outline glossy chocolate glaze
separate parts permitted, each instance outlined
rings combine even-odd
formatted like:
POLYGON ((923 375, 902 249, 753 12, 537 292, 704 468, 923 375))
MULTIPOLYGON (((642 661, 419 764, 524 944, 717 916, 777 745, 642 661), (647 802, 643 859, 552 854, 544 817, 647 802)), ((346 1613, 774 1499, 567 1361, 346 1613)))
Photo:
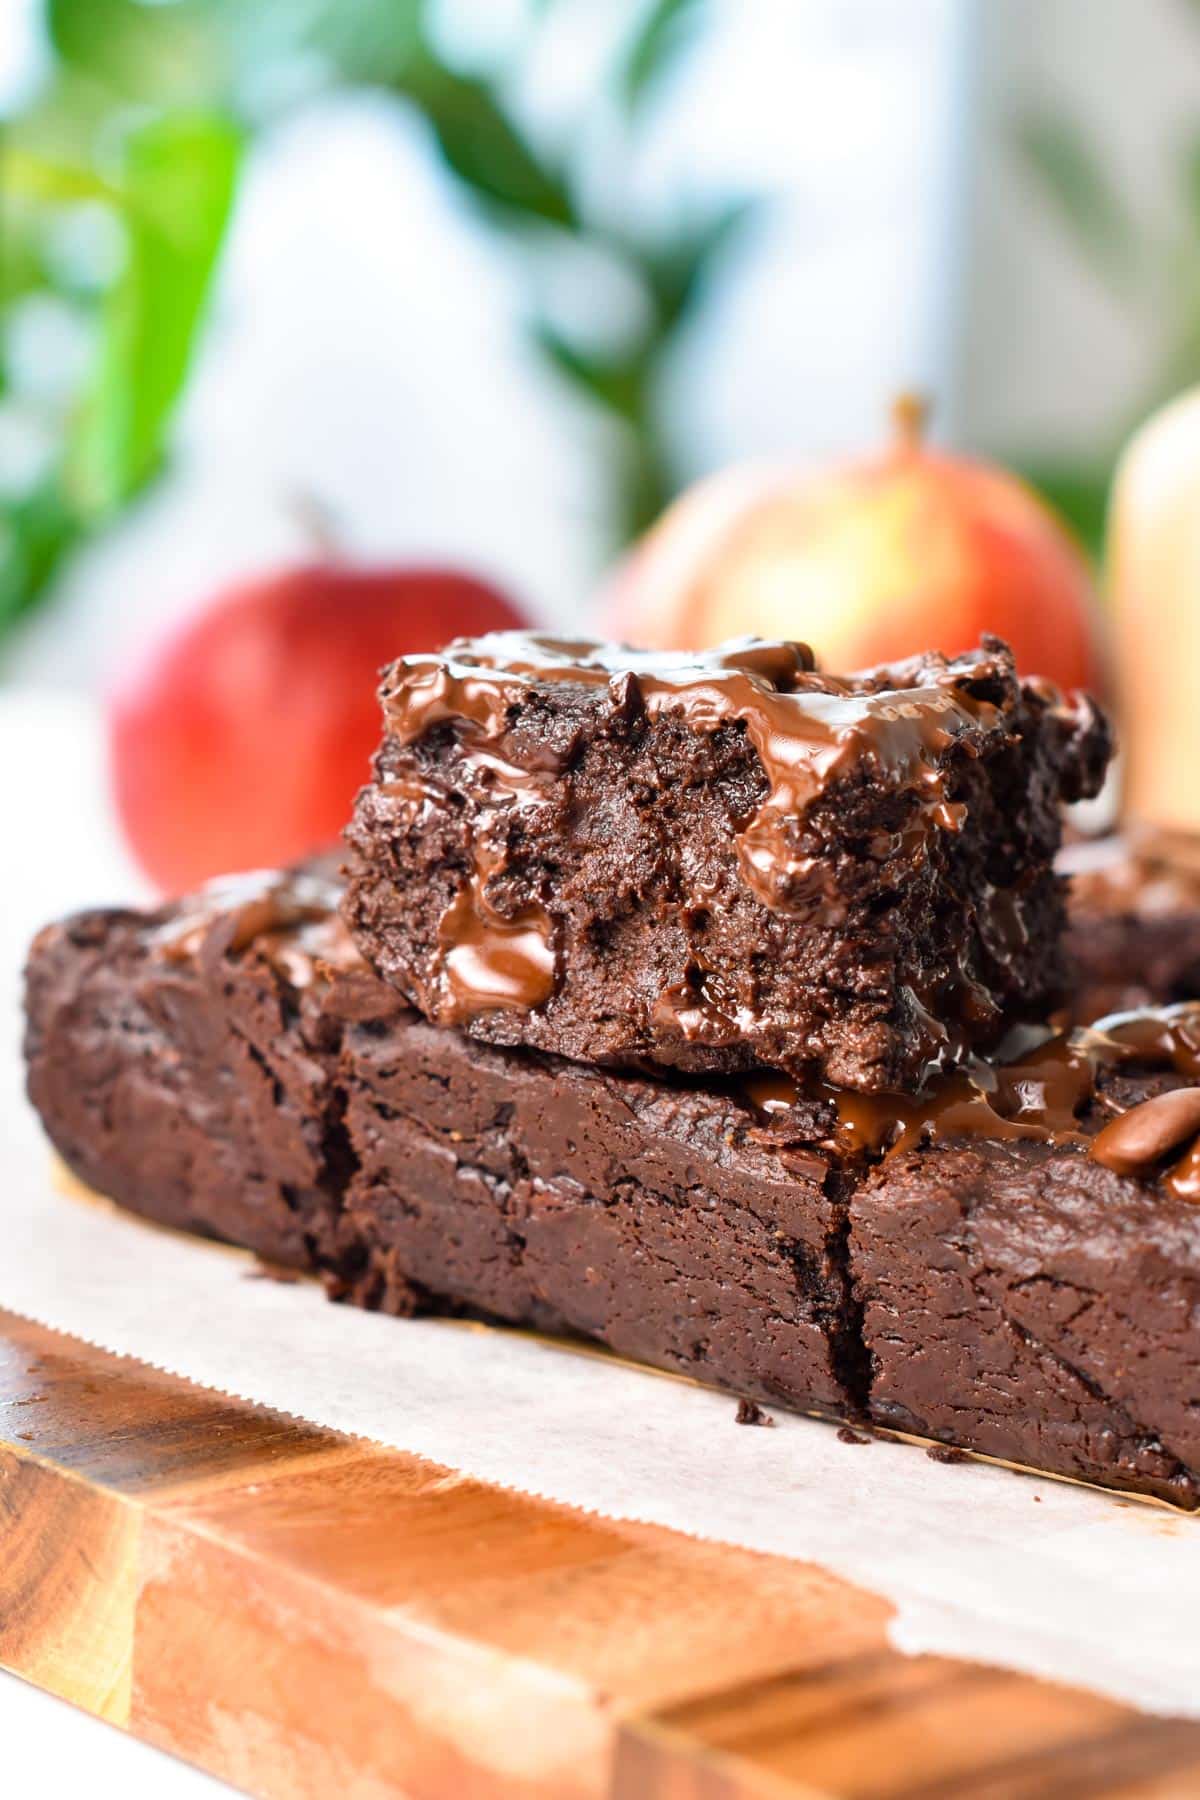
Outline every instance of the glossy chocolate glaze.
MULTIPOLYGON (((1120 1174, 1140 1174, 1163 1160, 1170 1152, 1188 1145, 1193 1151, 1200 1128, 1200 1087, 1191 1087, 1169 1091, 1148 1099, 1108 1123, 1093 1140, 1090 1152, 1096 1160, 1120 1174)), ((1165 1177, 1165 1188, 1181 1197, 1200 1199, 1194 1156, 1188 1156, 1186 1169, 1178 1165, 1165 1177)))
POLYGON ((303 871, 255 872, 216 879, 171 910, 165 923, 151 928, 149 940, 152 951, 168 962, 183 963, 232 953, 252 952, 269 962, 294 988, 303 989, 332 974, 365 971, 365 966, 337 912, 343 885, 332 869, 318 863, 303 871))
MULTIPOLYGON (((634 720, 640 713, 676 712, 697 734, 740 726, 754 746, 768 784, 767 797, 736 834, 742 876, 767 907, 785 912, 813 870, 795 847, 795 823, 830 782, 867 760, 889 785, 919 791, 923 803, 905 849, 918 859, 931 833, 960 831, 965 809, 946 798, 941 754, 958 736, 996 719, 1004 676, 986 648, 938 668, 919 661, 844 679, 817 673, 807 645, 746 639, 693 655, 670 657, 598 643, 505 632, 453 643, 441 654, 405 657, 390 669, 380 690, 388 732, 401 744, 411 744, 439 725, 453 724, 488 793, 480 839, 503 813, 542 805, 569 752, 540 745, 515 760, 508 732, 514 708, 529 700, 532 688, 554 683, 606 691, 614 719, 634 720)), ((440 921, 439 1022, 461 1024, 491 1009, 537 1009, 555 989, 556 951, 549 919, 540 907, 529 906, 517 917, 503 915, 489 902, 488 884, 500 870, 478 851, 463 887, 440 921)), ((689 1037, 726 1036, 733 1019, 728 1002, 698 967, 695 980, 661 995, 661 1015, 689 1037)), ((446 803, 434 780, 406 777, 385 790, 412 808, 415 828, 424 808, 446 803)), ((943 1032, 932 1031, 930 1061, 936 1063, 943 1032)), ((933 1021, 938 996, 917 996, 933 1021)))
MULTIPOLYGON (((1089 1130, 1085 1114, 1096 1095, 1100 1073, 1135 1064, 1147 1070, 1170 1072, 1200 1083, 1200 1002, 1111 1016, 1090 1027, 1049 1034, 1026 1030, 1010 1044, 1008 1058, 978 1059, 934 1081, 919 1095, 851 1093, 822 1086, 818 1092, 837 1120, 827 1147, 841 1155, 878 1157, 966 1138, 1042 1142, 1054 1147, 1074 1144, 1117 1173, 1149 1177, 1172 1151, 1186 1150, 1163 1174, 1163 1188, 1175 1197, 1200 1202, 1200 1085, 1191 1085, 1155 1096, 1121 1113, 1098 1131, 1089 1130)), ((782 1120, 800 1096, 787 1076, 770 1074, 748 1079, 741 1091, 763 1115, 782 1120)))
MULTIPOLYGON (((1163 1190, 1182 1200, 1200 1201, 1200 1085, 1172 1090, 1143 1101, 1090 1133, 1082 1122, 1101 1072, 1132 1064, 1169 1071, 1200 1084, 1200 1002, 1113 1016, 1090 1027, 1048 1034, 1029 1028, 1010 1039, 1008 1056, 979 1059, 936 1079, 920 1095, 850 1093, 819 1082, 806 1093, 830 1109, 837 1123, 825 1147, 841 1155, 876 1157, 967 1137, 1078 1146, 1116 1173, 1146 1177, 1173 1152, 1181 1153, 1162 1174, 1163 1190)), ((297 990, 340 975, 367 972, 336 910, 341 885, 335 876, 316 869, 265 880, 261 873, 222 879, 202 890, 148 935, 152 950, 168 963, 250 952, 268 962, 297 990)), ((536 934, 523 946, 511 920, 499 920, 496 935, 484 944, 485 964, 472 968, 464 963, 474 944, 470 922, 447 961, 451 980, 461 980, 473 999, 482 990, 496 993, 496 1004, 509 1004, 503 984, 523 982, 522 957, 534 964, 539 952, 536 934), (505 966, 504 945, 513 944, 512 963, 505 966)), ((745 1080, 740 1090, 756 1109, 770 1118, 784 1118, 800 1098, 797 1087, 785 1074, 765 1073, 745 1080)), ((713 1006, 715 999, 699 994, 690 1003, 713 1006)))

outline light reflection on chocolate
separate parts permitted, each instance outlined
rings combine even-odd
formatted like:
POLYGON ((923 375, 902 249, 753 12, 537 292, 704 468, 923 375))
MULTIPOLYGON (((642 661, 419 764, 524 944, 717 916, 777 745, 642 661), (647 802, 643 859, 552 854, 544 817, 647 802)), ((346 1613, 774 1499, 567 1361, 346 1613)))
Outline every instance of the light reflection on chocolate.
POLYGON ((361 969, 365 967, 338 913, 341 884, 316 868, 289 873, 257 871, 218 879, 196 892, 166 925, 150 933, 150 945, 166 962, 185 963, 198 959, 212 943, 217 953, 254 954, 268 960, 293 987, 304 988, 323 975, 361 969))
MULTIPOLYGON (((1038 1036, 1028 1027, 1013 1039, 1008 1058, 978 1059, 933 1081, 921 1095, 847 1093, 818 1083, 808 1093, 831 1106, 838 1124, 824 1147, 843 1155, 891 1155, 924 1146, 971 1138, 1078 1146, 1118 1173, 1149 1175, 1168 1155, 1193 1139, 1182 1158, 1165 1172, 1162 1186, 1175 1197, 1200 1202, 1200 1085, 1171 1090, 1127 1110, 1091 1137, 1081 1124, 1086 1108, 1096 1094, 1099 1072, 1134 1064, 1200 1081, 1200 1002, 1113 1016, 1087 1028, 1038 1036)), ((799 1097, 799 1089, 784 1075, 771 1074, 748 1078, 740 1090, 764 1117, 781 1120, 799 1097)))
POLYGON ((1133 1174, 1161 1160, 1200 1134, 1200 1088, 1190 1087, 1166 1092, 1148 1099, 1109 1122, 1097 1135, 1092 1145, 1092 1153, 1095 1159, 1118 1173, 1133 1174))
POLYGON ((753 1015, 698 961, 692 965, 684 982, 661 991, 652 1007, 652 1017, 657 1030, 676 1033, 686 1041, 718 1045, 735 1042, 754 1024, 753 1015))
POLYGON ((1185 1153, 1167 1172, 1163 1179, 1163 1186, 1174 1198, 1194 1204, 1200 1203, 1200 1137, 1194 1139, 1185 1153))
POLYGON ((799 1094, 797 1083, 790 1077, 779 1071, 767 1070, 745 1078, 739 1085, 739 1091, 756 1110, 769 1117, 786 1115, 796 1104, 799 1094))
POLYGON ((440 1024, 461 1024, 487 1010, 531 1010, 543 1004, 553 990, 556 961, 545 914, 528 912, 511 918, 499 914, 486 899, 486 883, 476 873, 461 889, 439 922, 439 942, 443 953, 436 1018, 440 1024))

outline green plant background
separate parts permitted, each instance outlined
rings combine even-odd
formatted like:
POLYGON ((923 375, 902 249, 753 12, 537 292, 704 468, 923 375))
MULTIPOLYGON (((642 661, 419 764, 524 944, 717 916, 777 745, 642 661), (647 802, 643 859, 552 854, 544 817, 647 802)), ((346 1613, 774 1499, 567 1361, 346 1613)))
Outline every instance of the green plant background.
MULTIPOLYGON (((457 68, 440 49, 435 10, 418 0, 47 0, 50 78, 5 129, 0 262, 0 398, 35 426, 40 450, 33 477, 0 497, 0 636, 45 598, 62 560, 119 514, 162 471, 172 418, 186 383, 249 145, 258 131, 323 87, 341 84, 386 91, 424 118, 439 156, 486 221, 525 258, 530 336, 548 365, 615 423, 610 479, 617 536, 624 542, 655 516, 676 488, 658 394, 664 359, 753 204, 743 198, 657 232, 634 229, 621 202, 620 159, 603 203, 579 177, 569 146, 545 146, 525 130, 506 104, 513 70, 546 25, 555 0, 529 0, 525 26, 507 57, 485 70, 457 68), (601 350, 566 333, 541 303, 537 274, 548 254, 583 251, 617 270, 637 299, 624 335, 601 350), (85 346, 78 379, 49 398, 23 391, 17 326, 35 300, 47 304, 85 346)), ((632 154, 656 86, 704 22, 704 0, 650 0, 635 12, 610 69, 605 104, 616 111, 623 145, 632 154)))
MULTIPOLYGON (((528 334, 548 367, 617 427, 605 435, 615 550, 652 520, 677 488, 660 390, 672 349, 724 256, 764 201, 740 194, 712 210, 652 229, 632 225, 628 178, 656 91, 707 22, 707 0, 646 0, 634 5, 596 104, 614 115, 603 198, 584 176, 576 152, 587 120, 565 145, 540 142, 508 105, 516 75, 559 0, 527 0, 523 24, 505 53, 484 69, 459 67, 442 48, 435 0, 46 0, 50 71, 35 96, 3 126, 0 196, 0 409, 18 413, 37 448, 20 480, 0 483, 0 639, 48 596, 64 559, 121 513, 162 472, 249 148, 257 133, 324 88, 347 86, 382 91, 422 117, 444 166, 527 273, 528 334), (548 262, 580 252, 609 270, 635 301, 615 342, 571 334, 544 303, 548 262), (38 306, 82 348, 71 380, 31 393, 22 365, 22 324, 38 306)), ((1161 342, 1156 378, 1105 440, 1083 455, 1012 458, 1099 557, 1113 463, 1132 426, 1161 400, 1200 378, 1200 133, 1179 147, 1180 223, 1175 236, 1157 241, 1108 169, 1105 155, 1059 108, 1026 111, 1015 122, 1016 153, 1093 277, 1120 299, 1152 304, 1161 342)), ((1180 0, 1198 20, 1200 0, 1180 0)))

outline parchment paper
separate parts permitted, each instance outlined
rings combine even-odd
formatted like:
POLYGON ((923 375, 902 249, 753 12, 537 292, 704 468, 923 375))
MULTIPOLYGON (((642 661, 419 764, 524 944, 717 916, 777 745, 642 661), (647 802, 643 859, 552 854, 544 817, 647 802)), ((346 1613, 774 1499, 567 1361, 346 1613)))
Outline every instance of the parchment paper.
MULTIPOLYGON (((50 715, 9 705, 0 710, 0 769, 57 767, 79 827, 39 860, 39 873, 10 886, 0 927, 0 1194, 4 1223, 0 1305, 203 1383, 562 1502, 823 1564, 895 1602, 894 1638, 903 1648, 965 1655, 1093 1687, 1151 1708, 1200 1715, 1200 1518, 977 1464, 940 1465, 912 1447, 882 1442, 845 1445, 830 1427, 777 1412, 773 1431, 735 1425, 733 1399, 514 1333, 429 1321, 401 1322, 329 1305, 315 1286, 249 1279, 249 1262, 69 1197, 55 1186, 49 1153, 18 1089, 15 967, 30 928, 52 912, 129 893, 132 877, 113 852, 92 717, 61 706, 50 715)), ((8 848, 47 839, 44 787, 2 794, 0 841, 8 848)))

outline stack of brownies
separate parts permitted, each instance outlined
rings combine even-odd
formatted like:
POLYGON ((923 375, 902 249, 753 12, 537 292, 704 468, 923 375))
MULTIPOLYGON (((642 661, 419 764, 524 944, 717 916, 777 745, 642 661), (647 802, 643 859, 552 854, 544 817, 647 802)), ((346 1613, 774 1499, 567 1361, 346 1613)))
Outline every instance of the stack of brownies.
POLYGON ((1107 727, 1090 703, 1018 677, 1003 643, 841 679, 818 673, 801 645, 748 641, 675 662, 614 647, 505 633, 398 661, 383 679, 384 741, 348 832, 352 861, 344 887, 332 865, 234 879, 152 913, 94 911, 43 931, 27 974, 29 1090, 60 1153, 90 1186, 155 1219, 248 1246, 272 1262, 322 1271, 335 1295, 399 1313, 448 1309, 600 1339, 619 1351, 757 1399, 918 1435, 1051 1471, 1200 1505, 1200 1006, 1147 1011, 1056 1034, 1047 1023, 1065 988, 1063 882, 1054 870, 1063 805, 1097 791, 1110 752, 1107 727))

